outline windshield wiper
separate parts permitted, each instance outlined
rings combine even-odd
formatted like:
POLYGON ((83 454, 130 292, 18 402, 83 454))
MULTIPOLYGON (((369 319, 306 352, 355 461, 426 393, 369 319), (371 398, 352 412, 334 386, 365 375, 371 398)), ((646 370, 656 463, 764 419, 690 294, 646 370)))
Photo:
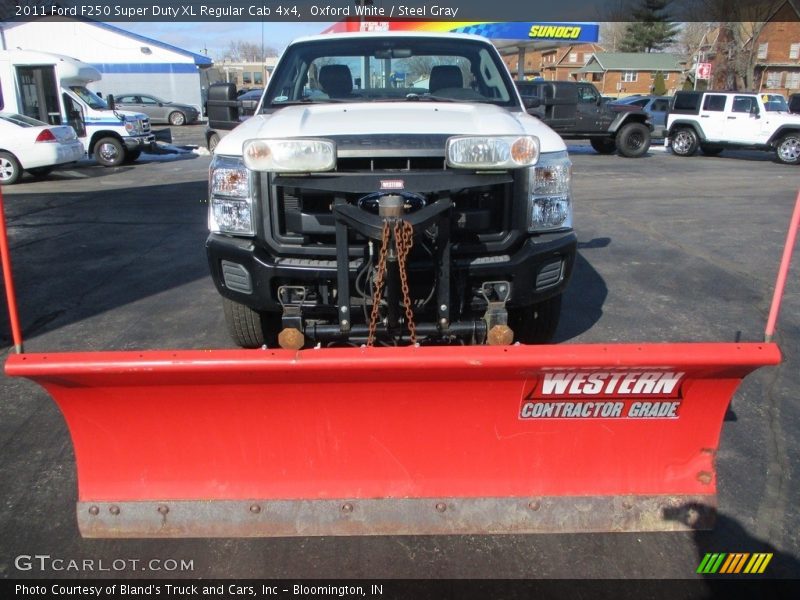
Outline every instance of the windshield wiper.
POLYGON ((458 100, 452 98, 433 95, 422 95, 415 93, 410 93, 405 96, 406 101, 428 101, 451 102, 458 102, 458 100))
POLYGON ((405 98, 406 101, 445 102, 468 103, 493 103, 492 100, 484 98, 458 98, 425 94, 426 95, 422 95, 414 93, 408 93, 405 98))
POLYGON ((274 100, 270 102, 270 107, 276 107, 292 105, 305 104, 341 103, 356 102, 361 100, 358 98, 312 98, 309 97, 295 100, 276 101, 274 100))

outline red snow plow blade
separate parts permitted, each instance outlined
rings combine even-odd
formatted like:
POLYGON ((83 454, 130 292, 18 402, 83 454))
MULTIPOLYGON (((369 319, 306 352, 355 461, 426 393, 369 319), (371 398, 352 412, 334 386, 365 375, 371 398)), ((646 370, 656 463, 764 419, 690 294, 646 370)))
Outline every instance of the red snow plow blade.
POLYGON ((189 537, 671 530, 709 527, 713 522, 716 493, 715 455, 726 410, 742 378, 759 366, 779 364, 781 354, 774 343, 727 343, 329 349, 300 351, 268 350, 32 354, 8 356, 6 374, 31 378, 49 391, 65 416, 74 445, 79 482, 78 522, 85 537, 189 537))

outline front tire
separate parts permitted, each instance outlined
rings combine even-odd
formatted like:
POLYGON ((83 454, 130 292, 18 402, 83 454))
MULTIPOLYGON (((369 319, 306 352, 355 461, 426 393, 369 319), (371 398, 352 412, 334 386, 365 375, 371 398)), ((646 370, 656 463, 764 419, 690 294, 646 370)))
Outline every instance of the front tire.
POLYGON ((0 152, 0 184, 11 185, 18 181, 22 174, 22 169, 19 162, 14 155, 8 152, 0 152))
POLYGON ((794 132, 786 135, 779 141, 776 147, 776 157, 781 163, 793 165, 800 164, 800 132, 794 132))
POLYGON ((277 338, 281 324, 280 315, 276 313, 264 313, 256 311, 247 306, 223 297, 223 306, 226 323, 231 337, 236 344, 244 348, 259 348, 265 345, 272 347, 277 346, 277 338))
POLYGON ((630 158, 637 158, 646 154, 649 149, 651 140, 650 131, 648 127, 641 123, 628 123, 621 128, 616 137, 616 144, 620 155, 630 158))
POLYGON ((594 150, 601 154, 610 154, 616 151, 617 148, 616 143, 613 139, 605 138, 590 138, 590 144, 594 150))
POLYGON ((173 111, 175 112, 170 113, 168 119, 170 124, 174 126, 183 126, 186 122, 186 117, 182 112, 178 111, 173 111))
POLYGON ((514 333, 514 341, 524 344, 541 344, 551 341, 556 331, 560 319, 562 300, 561 294, 532 306, 509 309, 508 324, 514 333))
POLYGON ((673 153, 679 156, 689 157, 694 155, 697 151, 699 144, 699 140, 695 131, 690 128, 682 128, 677 130, 671 139, 671 148, 673 153))
POLYGON ((93 153, 96 161, 100 164, 107 167, 113 167, 121 165, 125 161, 126 152, 121 141, 112 137, 107 137, 99 140, 95 146, 93 153))

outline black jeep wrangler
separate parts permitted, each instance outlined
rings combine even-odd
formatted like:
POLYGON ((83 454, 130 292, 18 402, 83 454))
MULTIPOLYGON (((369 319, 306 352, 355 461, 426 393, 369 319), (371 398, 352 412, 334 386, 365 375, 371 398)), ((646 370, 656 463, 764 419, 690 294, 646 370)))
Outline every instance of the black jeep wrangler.
POLYGON ((632 158, 644 156, 650 147, 652 127, 647 114, 636 106, 610 104, 607 100, 603 99, 595 86, 587 82, 557 81, 516 81, 517 86, 530 114, 539 118, 565 139, 589 139, 593 149, 602 154, 609 154, 618 151, 620 155, 632 158))

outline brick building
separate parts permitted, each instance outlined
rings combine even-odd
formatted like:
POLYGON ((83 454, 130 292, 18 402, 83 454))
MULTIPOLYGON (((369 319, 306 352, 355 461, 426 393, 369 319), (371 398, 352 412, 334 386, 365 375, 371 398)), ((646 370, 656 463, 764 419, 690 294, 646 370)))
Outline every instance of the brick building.
POLYGON ((586 65, 573 73, 573 79, 591 81, 603 95, 621 97, 637 94, 650 95, 658 72, 663 75, 667 94, 671 95, 681 88, 684 79, 683 74, 687 66, 686 62, 680 55, 665 53, 608 53, 593 54, 586 65))
POLYGON ((800 3, 796 0, 787 0, 771 17, 764 26, 755 40, 756 59, 754 71, 754 82, 758 90, 773 93, 788 94, 800 92, 800 3))
MULTIPOLYGON (((561 80, 570 79, 573 72, 586 65, 594 53, 604 51, 601 45, 594 43, 580 43, 576 44, 561 44, 549 47, 529 49, 525 52, 524 69, 524 78, 529 79, 540 76, 548 80, 561 80)), ((504 60, 513 74, 517 77, 519 60, 518 54, 504 56, 504 60)))

